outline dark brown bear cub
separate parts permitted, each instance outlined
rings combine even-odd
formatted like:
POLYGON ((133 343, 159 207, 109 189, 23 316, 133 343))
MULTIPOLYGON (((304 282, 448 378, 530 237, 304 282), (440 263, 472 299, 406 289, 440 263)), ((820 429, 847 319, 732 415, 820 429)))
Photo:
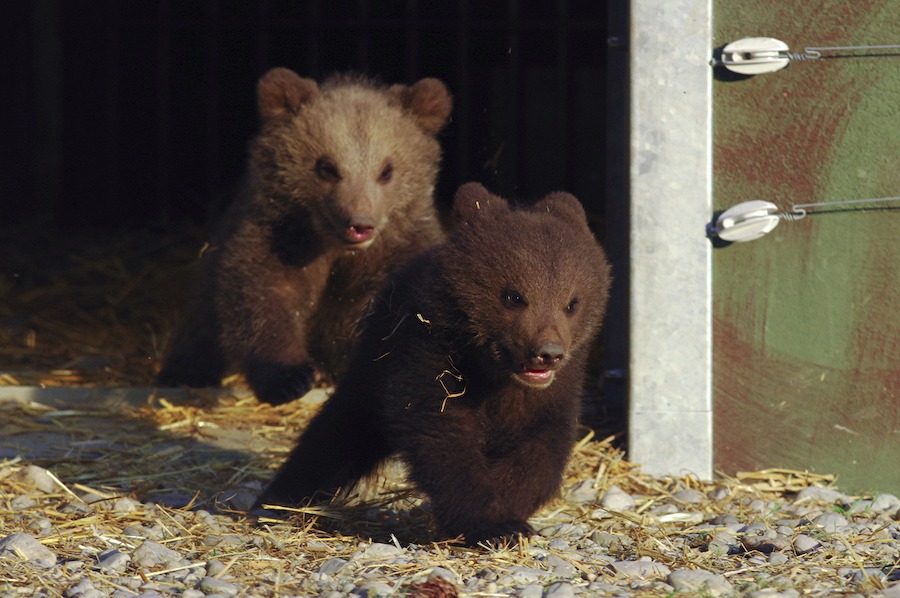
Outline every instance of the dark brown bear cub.
POLYGON ((173 341, 157 382, 164 385, 217 386, 230 366, 237 364, 260 400, 272 403, 290 401, 308 391, 319 374, 334 376, 348 360, 358 321, 388 274, 418 253, 442 240, 443 234, 432 198, 440 159, 440 147, 435 137, 448 120, 452 101, 441 81, 426 78, 411 86, 381 87, 359 77, 340 76, 319 84, 281 67, 264 74, 257 87, 262 129, 251 144, 246 182, 203 257, 185 320, 173 341))
POLYGON ((398 454, 408 464, 410 479, 430 497, 434 517, 442 532, 452 538, 462 533, 469 544, 532 532, 526 519, 559 491, 563 470, 574 442, 589 344, 599 329, 606 308, 610 275, 606 256, 588 229, 583 209, 574 195, 552 193, 527 209, 516 209, 474 182, 459 188, 454 201, 452 227, 446 243, 418 257, 386 285, 365 320, 361 343, 334 393, 300 438, 297 445, 257 504, 297 504, 319 494, 326 499, 339 487, 354 483, 390 455, 398 454))

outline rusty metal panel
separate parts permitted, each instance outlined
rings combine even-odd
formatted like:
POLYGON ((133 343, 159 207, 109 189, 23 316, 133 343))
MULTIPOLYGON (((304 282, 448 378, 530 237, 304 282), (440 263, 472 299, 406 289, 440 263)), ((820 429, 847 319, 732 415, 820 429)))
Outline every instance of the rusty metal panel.
MULTIPOLYGON (((797 222, 784 222, 762 239, 715 249, 713 260, 713 352, 715 465, 725 472, 778 466, 838 475, 838 486, 848 491, 900 491, 900 282, 900 203, 825 208, 797 222)), ((878 57, 828 57, 813 61, 793 61, 782 71, 745 78, 720 75, 714 85, 714 199, 718 211, 747 200, 768 200, 787 213, 792 204, 900 196, 900 57, 896 52, 878 57)), ((900 44, 900 4, 892 0, 806 2, 802 0, 730 2, 715 2, 715 46, 750 36, 774 37, 787 43, 793 52, 805 47, 900 44)))

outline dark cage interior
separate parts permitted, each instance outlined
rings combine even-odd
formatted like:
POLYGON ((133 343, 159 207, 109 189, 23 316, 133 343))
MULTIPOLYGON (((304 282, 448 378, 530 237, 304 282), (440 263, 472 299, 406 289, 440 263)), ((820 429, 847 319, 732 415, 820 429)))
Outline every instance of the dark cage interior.
POLYGON ((269 67, 284 66, 317 80, 335 71, 358 71, 393 84, 430 76, 444 79, 454 96, 452 121, 441 137, 444 155, 437 196, 443 210, 459 184, 477 180, 501 195, 529 200, 562 188, 580 197, 615 267, 616 284, 606 336, 617 335, 616 348, 607 350, 603 369, 623 368, 625 243, 622 143, 625 127, 621 57, 615 40, 622 15, 606 4, 587 0, 458 2, 315 0, 299 2, 208 0, 203 2, 91 0, 33 0, 2 5, 4 70, 0 87, 5 117, 0 123, 5 158, 0 168, 0 347, 0 369, 29 382, 25 370, 64 370, 76 381, 87 368, 105 372, 107 383, 148 384, 178 313, 189 263, 231 196, 244 166, 247 143, 257 127, 254 83, 269 67))

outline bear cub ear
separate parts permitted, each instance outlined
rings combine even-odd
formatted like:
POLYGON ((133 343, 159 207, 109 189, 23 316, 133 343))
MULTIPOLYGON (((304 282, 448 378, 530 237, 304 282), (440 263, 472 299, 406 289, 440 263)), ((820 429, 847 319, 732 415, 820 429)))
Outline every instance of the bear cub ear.
POLYGON ((390 86, 389 90, 400 102, 402 106, 412 114, 421 128, 430 135, 435 135, 444 127, 448 120, 452 109, 452 99, 446 87, 442 81, 432 78, 424 78, 411 86, 399 85, 390 86))
POLYGON ((574 195, 564 192, 554 192, 537 201, 532 207, 532 211, 546 212, 569 222, 582 225, 587 226, 587 215, 581 203, 574 195))
POLYGON ((312 100, 318 93, 318 85, 314 80, 302 78, 290 69, 277 67, 270 70, 259 80, 257 88, 258 96, 258 109, 264 121, 284 116, 292 116, 297 114, 302 105, 312 100))
POLYGON ((459 187, 455 194, 451 216, 454 224, 471 221, 486 214, 496 213, 500 209, 508 209, 508 204, 504 198, 492 194, 478 182, 470 182, 459 187))

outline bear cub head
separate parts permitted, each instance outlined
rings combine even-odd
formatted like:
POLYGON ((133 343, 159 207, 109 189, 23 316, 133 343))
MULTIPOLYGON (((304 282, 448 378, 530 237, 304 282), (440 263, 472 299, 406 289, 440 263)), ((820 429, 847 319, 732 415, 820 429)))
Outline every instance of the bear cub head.
MULTIPOLYGON (((250 150, 250 174, 265 201, 258 208, 269 221, 302 218, 324 245, 338 250, 367 248, 388 225, 393 214, 407 219, 407 212, 430 208, 441 152, 436 137, 449 118, 453 101, 441 80, 425 78, 412 85, 381 86, 360 76, 338 75, 320 84, 284 68, 273 68, 258 82, 258 104, 262 127, 250 150)), ((411 218, 433 216, 432 212, 412 214, 411 218)))
POLYGON ((601 326, 609 294, 610 268, 604 252, 589 229, 584 209, 573 195, 561 192, 551 194, 528 207, 515 207, 475 182, 460 187, 455 196, 452 215, 452 239, 438 257, 438 271, 447 294, 453 298, 462 314, 464 325, 476 345, 485 349, 494 364, 493 369, 529 389, 543 389, 551 385, 560 371, 577 356, 583 361, 589 344, 601 326))

